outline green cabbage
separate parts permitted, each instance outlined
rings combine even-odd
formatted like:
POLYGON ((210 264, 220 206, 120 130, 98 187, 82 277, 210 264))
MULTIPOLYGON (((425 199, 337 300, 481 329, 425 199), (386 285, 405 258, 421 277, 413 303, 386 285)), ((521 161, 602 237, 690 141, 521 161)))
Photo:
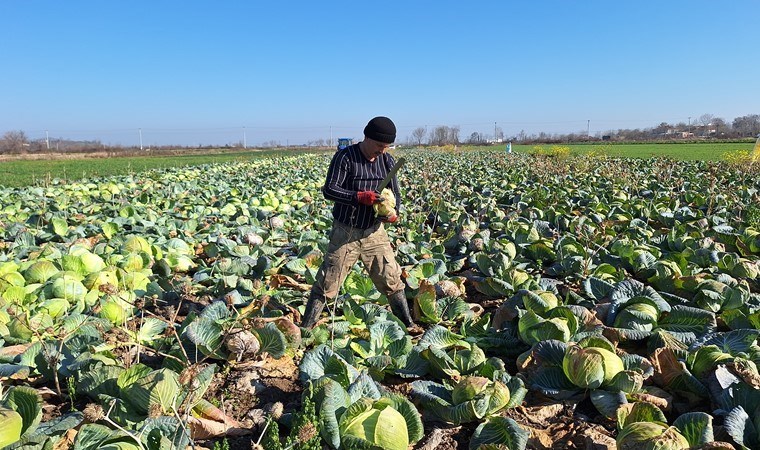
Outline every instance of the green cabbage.
POLYGON ((674 427, 669 427, 664 424, 657 422, 633 422, 625 426, 619 433, 616 441, 618 450, 685 450, 690 448, 689 441, 674 427))
POLYGON ((121 249, 122 253, 133 253, 142 252, 151 253, 151 247, 147 240, 141 236, 131 235, 124 242, 121 249))
POLYGON ((120 300, 111 297, 101 301, 101 308, 99 316, 109 321, 114 325, 123 325, 128 318, 131 317, 131 308, 124 307, 120 300))
POLYGON ((575 385, 583 388, 596 389, 611 382, 615 375, 624 370, 624 365, 622 359, 613 352, 604 348, 594 347, 588 347, 584 348, 576 344, 568 346, 565 353, 562 364, 563 370, 568 379, 575 385))
POLYGON ((69 307, 70 303, 67 299, 59 298, 54 298, 45 301, 39 305, 39 308, 46 310, 49 315, 54 319, 59 317, 65 314, 69 307))
POLYGON ((392 403, 389 399, 382 398, 374 402, 367 398, 361 398, 347 409, 341 421, 340 428, 342 439, 349 447, 355 439, 362 444, 385 450, 406 450, 409 446, 409 435, 406 421, 403 415, 393 408, 392 403))
POLYGON ((133 272, 141 270, 146 266, 145 258, 144 258, 142 253, 130 253, 123 258, 119 263, 119 267, 123 268, 126 272, 133 272))
POLYGON ((119 281, 116 272, 109 270, 101 271, 96 273, 92 273, 86 276, 82 283, 89 289, 92 290, 97 290, 103 285, 107 284, 116 287, 119 285, 119 281))
POLYGON ((174 253, 184 255, 193 255, 193 249, 186 242, 181 239, 177 238, 172 238, 167 241, 166 246, 168 253, 174 253))
POLYGON ((75 303, 83 298, 87 293, 87 288, 73 275, 69 273, 64 273, 54 280, 51 287, 51 291, 54 298, 62 298, 67 300, 71 303, 75 303))
POLYGON ((39 260, 31 265, 24 273, 24 277, 28 283, 43 283, 60 271, 51 261, 45 260, 39 260))
POLYGON ((478 376, 465 376, 454 387, 420 379, 411 383, 412 395, 417 398, 426 411, 436 417, 448 423, 459 424, 476 421, 485 417, 498 414, 503 409, 508 408, 520 403, 526 391, 521 381, 515 377, 507 381, 508 385, 499 380, 491 380, 487 378, 478 376), (514 389, 514 402, 513 392, 509 389, 514 389))
POLYGON ((3 261, 5 262, 0 262, 0 276, 9 273, 13 272, 17 272, 19 269, 19 265, 13 261, 3 261))
POLYGON ((98 255, 88 252, 81 255, 80 256, 83 264, 88 274, 97 272, 102 271, 105 267, 105 263, 103 259, 98 255))
POLYGON ((14 410, 0 406, 0 449, 15 442, 20 439, 23 425, 23 420, 21 415, 14 410))

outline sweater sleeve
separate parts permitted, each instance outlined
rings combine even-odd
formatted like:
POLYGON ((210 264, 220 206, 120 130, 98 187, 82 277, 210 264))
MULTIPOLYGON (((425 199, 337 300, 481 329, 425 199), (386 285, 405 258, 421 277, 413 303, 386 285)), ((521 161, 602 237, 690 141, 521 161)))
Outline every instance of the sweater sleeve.
POLYGON ((322 191, 326 199, 339 202, 352 204, 356 203, 356 192, 342 187, 347 177, 350 166, 350 162, 346 153, 341 151, 336 153, 333 157, 329 166, 325 184, 322 189, 322 191))

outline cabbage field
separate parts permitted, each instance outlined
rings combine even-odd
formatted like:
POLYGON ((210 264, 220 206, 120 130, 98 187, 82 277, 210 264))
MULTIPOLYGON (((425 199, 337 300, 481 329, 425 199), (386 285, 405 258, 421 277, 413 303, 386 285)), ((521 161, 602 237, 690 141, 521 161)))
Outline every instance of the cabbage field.
POLYGON ((387 227, 403 271, 406 293, 425 334, 410 336, 357 263, 339 295, 315 330, 301 330, 297 325, 328 240, 332 206, 320 193, 331 155, 301 154, 151 171, 135 174, 0 190, 0 449, 161 450, 174 448, 253 449, 681 449, 758 449, 760 443, 760 176, 752 164, 495 152, 409 150, 400 177, 403 202, 399 223, 387 227))

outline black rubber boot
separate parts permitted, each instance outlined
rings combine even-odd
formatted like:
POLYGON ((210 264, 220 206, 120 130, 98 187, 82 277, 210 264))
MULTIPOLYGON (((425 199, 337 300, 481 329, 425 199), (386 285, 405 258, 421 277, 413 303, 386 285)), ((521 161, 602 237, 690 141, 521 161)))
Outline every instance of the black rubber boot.
POLYGON ((323 295, 319 295, 312 291, 310 294, 302 320, 301 327, 310 329, 313 328, 320 316, 324 308, 325 304, 323 300, 323 295))
POLYGON ((411 316, 404 290, 399 290, 388 296, 389 303, 393 314, 399 318, 407 327, 414 327, 415 325, 411 316))

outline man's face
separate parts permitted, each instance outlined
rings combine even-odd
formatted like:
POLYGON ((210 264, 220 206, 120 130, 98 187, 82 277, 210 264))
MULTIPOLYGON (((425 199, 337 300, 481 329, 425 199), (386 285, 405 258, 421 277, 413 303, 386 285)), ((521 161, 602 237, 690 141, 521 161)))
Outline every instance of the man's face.
POLYGON ((369 144, 369 153, 368 158, 373 159, 379 156, 385 152, 388 148, 392 146, 392 144, 389 144, 373 140, 374 139, 366 138, 369 144))

